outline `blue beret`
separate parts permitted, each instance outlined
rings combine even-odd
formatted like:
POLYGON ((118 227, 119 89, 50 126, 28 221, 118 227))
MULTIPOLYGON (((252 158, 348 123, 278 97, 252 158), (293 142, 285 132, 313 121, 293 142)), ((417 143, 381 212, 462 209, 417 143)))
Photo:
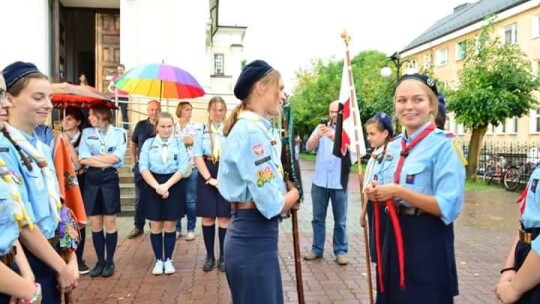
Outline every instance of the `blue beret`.
POLYGON ((238 99, 243 100, 247 97, 252 86, 259 80, 268 74, 273 69, 269 64, 262 60, 255 60, 244 67, 244 68, 239 76, 236 84, 234 88, 234 94, 238 99))
POLYGON ((382 112, 379 112, 374 116, 377 121, 389 132, 389 136, 392 137, 393 137, 393 128, 391 118, 386 113, 382 112))
POLYGON ((401 77, 398 82, 396 86, 396 88, 404 81, 410 79, 414 79, 420 81, 430 88, 437 97, 439 94, 437 86, 435 80, 431 78, 427 75, 419 74, 420 73, 415 73, 413 74, 406 74, 401 77))
POLYGON ((37 67, 33 63, 17 61, 5 67, 2 72, 3 76, 5 80, 7 89, 9 89, 16 82, 20 79, 32 73, 40 73, 37 67))

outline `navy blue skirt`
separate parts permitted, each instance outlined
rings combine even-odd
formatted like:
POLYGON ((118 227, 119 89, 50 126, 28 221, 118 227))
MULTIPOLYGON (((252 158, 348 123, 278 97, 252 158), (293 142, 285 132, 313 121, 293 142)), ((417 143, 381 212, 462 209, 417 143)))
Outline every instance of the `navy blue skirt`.
MULTIPOLYGON (((371 200, 367 200, 367 216, 369 232, 369 246, 370 258, 372 263, 377 263, 376 247, 375 236, 375 231, 374 208, 374 204, 371 200)), ((380 231, 380 241, 382 246, 385 235, 385 232, 387 216, 385 212, 384 213, 384 208, 382 204, 377 204, 380 209, 380 215, 381 222, 379 227, 380 231)))
MULTIPOLYGON (((531 244, 524 244, 523 242, 519 241, 516 247, 515 252, 515 268, 519 270, 529 253, 531 249, 531 244)), ((537 285, 536 287, 523 294, 523 295, 517 303, 522 304, 533 304, 540 303, 540 285, 537 285)), ((526 229, 526 231, 533 234, 533 237, 538 235, 540 231, 540 228, 535 228, 531 229, 526 229)))
MULTIPOLYGON (((183 187, 184 179, 183 179, 178 182, 169 188, 169 197, 165 199, 158 195, 155 190, 145 182, 141 192, 141 201, 143 204, 146 218, 153 221, 173 221, 180 220, 185 214, 186 209, 184 191, 183 187)), ((153 176, 159 184, 165 183, 174 174, 159 174, 151 172, 153 176)))
MULTIPOLYGON (((197 180, 197 194, 196 215, 199 217, 231 217, 231 210, 230 203, 223 198, 216 187, 208 185, 200 173, 197 180)), ((219 163, 214 163, 211 161, 206 160, 205 163, 212 177, 217 179, 218 167, 219 163)))
POLYGON ((36 282, 40 283, 42 291, 42 304, 61 304, 61 295, 57 287, 58 284, 55 271, 39 259, 23 246, 24 252, 35 277, 36 282))
POLYGON ((91 216, 100 215, 114 215, 121 212, 120 191, 118 174, 116 168, 108 168, 104 169, 98 168, 88 168, 85 179, 83 200, 87 214, 91 216))
POLYGON ((271 304, 284 302, 281 276, 278 255, 278 216, 268 220, 257 209, 247 209, 243 210, 235 210, 227 230, 224 247, 224 256, 227 280, 234 304, 249 304, 254 303, 271 304))
POLYGON ((392 304, 396 303, 405 304, 452 304, 454 296, 458 295, 458 281, 454 250, 454 239, 453 224, 445 225, 440 218, 430 215, 424 214, 419 216, 399 215, 403 236, 405 259, 405 290, 401 289, 399 285, 399 268, 397 250, 394 233, 389 219, 388 220, 382 255, 382 259, 384 283, 384 291, 382 295, 382 303, 392 304))

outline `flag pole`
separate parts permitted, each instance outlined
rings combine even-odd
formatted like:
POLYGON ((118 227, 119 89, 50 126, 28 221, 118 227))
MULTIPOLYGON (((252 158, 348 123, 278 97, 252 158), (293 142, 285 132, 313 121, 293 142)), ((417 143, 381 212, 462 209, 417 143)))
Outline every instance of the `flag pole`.
MULTIPOLYGON (((357 111, 359 113, 358 105, 356 97, 355 88, 353 78, 349 48, 349 43, 351 39, 350 35, 344 30, 341 35, 346 47, 346 56, 345 58, 347 67, 350 91, 349 95, 351 103, 352 111, 353 112, 357 111)), ((361 137, 359 133, 360 125, 359 127, 360 121, 359 122, 356 115, 352 115, 353 119, 356 150, 356 154, 358 167, 358 177, 360 196, 361 206, 363 207, 366 202, 363 192, 363 176, 360 151, 361 151, 360 143, 361 137)), ((364 227, 363 231, 364 236, 365 254, 367 270, 368 291, 370 302, 372 304, 374 303, 373 294, 371 267, 368 238, 368 231, 364 227)))

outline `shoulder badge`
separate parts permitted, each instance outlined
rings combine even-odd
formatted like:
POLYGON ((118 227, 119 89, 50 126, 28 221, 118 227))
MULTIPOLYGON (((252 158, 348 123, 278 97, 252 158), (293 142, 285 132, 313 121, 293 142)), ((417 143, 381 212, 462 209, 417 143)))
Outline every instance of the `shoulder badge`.
POLYGON ((461 148, 455 138, 453 139, 452 140, 452 145, 455 151, 463 166, 465 166, 467 165, 467 161, 465 157, 461 148))

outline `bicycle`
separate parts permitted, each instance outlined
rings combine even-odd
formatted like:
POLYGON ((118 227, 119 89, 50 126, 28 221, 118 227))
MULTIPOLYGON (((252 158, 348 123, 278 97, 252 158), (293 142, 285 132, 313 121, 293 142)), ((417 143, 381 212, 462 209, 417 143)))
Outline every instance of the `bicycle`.
POLYGON ((487 163, 488 161, 484 174, 484 180, 489 186, 493 180, 493 178, 497 177, 500 184, 504 177, 509 166, 508 165, 505 158, 502 156, 488 156, 487 163))
POLYGON ((528 179, 536 165, 535 166, 532 162, 528 162, 524 165, 522 164, 518 166, 510 166, 506 171, 503 177, 503 182, 505 189, 509 191, 513 191, 517 189, 522 183, 522 182, 527 183, 528 179))

